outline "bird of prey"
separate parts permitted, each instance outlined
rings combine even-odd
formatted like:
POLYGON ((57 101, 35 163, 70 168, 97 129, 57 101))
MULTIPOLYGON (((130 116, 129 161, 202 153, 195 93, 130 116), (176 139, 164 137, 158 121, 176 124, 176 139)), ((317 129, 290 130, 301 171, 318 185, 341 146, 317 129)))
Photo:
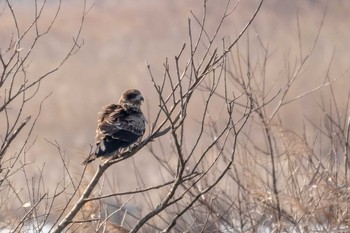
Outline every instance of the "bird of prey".
POLYGON ((96 148, 95 153, 92 154, 82 163, 85 164, 89 163, 99 157, 109 157, 121 152, 124 149, 130 149, 130 147, 134 146, 141 142, 142 137, 145 131, 146 120, 141 110, 141 103, 144 99, 139 91, 134 89, 129 89, 123 93, 119 100, 118 104, 110 104, 104 107, 102 112, 99 113, 98 119, 98 123, 96 131, 96 148))

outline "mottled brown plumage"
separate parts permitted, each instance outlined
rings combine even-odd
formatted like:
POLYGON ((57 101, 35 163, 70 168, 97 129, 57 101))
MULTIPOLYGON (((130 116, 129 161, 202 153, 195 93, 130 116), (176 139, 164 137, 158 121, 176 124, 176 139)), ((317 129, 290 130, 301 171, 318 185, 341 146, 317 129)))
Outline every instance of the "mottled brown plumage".
POLYGON ((145 131, 145 125, 146 121, 141 109, 141 103, 144 99, 139 91, 134 89, 130 89, 123 93, 119 100, 118 104, 110 104, 104 107, 102 112, 99 113, 98 119, 98 123, 96 131, 96 148, 95 153, 89 156, 83 163, 86 164, 101 156, 106 157, 111 156, 117 153, 122 149, 124 149, 139 143, 140 142, 145 131))

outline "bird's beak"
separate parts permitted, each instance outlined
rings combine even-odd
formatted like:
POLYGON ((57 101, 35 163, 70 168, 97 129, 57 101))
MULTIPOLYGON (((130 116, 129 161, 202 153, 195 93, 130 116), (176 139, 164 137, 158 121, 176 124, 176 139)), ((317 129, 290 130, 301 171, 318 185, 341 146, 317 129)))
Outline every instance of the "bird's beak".
POLYGON ((145 101, 144 100, 143 96, 139 96, 139 100, 141 101, 145 101))

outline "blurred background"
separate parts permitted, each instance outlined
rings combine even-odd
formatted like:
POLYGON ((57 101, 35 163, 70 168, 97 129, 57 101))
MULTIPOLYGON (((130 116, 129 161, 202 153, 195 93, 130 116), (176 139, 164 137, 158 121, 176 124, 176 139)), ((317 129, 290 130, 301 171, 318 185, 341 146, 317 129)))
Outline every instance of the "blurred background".
MULTIPOLYGON (((63 169, 55 166, 60 159, 56 148, 48 142, 57 142, 70 165, 78 171, 82 168, 80 164, 86 156, 94 142, 97 114, 104 105, 117 102, 119 97, 124 90, 130 88, 139 89, 145 98, 143 109, 151 122, 158 109, 157 96, 150 79, 146 64, 150 64, 155 78, 160 81, 163 76, 163 64, 167 58, 172 62, 184 43, 188 43, 188 18, 193 14, 200 18, 203 14, 203 3, 199 0, 190 1, 184 0, 143 0, 100 0, 95 2, 87 2, 87 8, 93 5, 86 16, 81 35, 82 48, 74 55, 56 72, 42 81, 39 92, 28 109, 24 109, 26 115, 37 115, 42 98, 52 93, 44 103, 31 140, 32 146, 26 155, 26 162, 34 162, 33 174, 44 164, 47 170, 46 180, 54 182, 63 169)), ((324 15, 326 14, 315 50, 303 73, 305 77, 293 87, 290 97, 296 96, 311 90, 323 84, 329 67, 329 75, 332 79, 343 76, 333 86, 340 107, 345 106, 350 85, 350 79, 347 71, 349 67, 350 42, 350 0, 305 0, 301 1, 279 0, 265 0, 261 10, 249 31, 250 55, 257 59, 264 54, 258 49, 254 50, 261 43, 269 47, 270 53, 267 68, 267 80, 286 82, 286 77, 279 72, 287 68, 287 60, 293 65, 300 55, 300 47, 305 55, 312 47, 324 15), (300 44, 298 32, 298 20, 300 28, 300 44)), ((28 77, 35 77, 46 72, 60 63, 66 54, 78 30, 83 10, 83 3, 79 1, 63 1, 59 15, 50 33, 43 37, 31 57, 27 72, 28 77)), ((283 121, 286 126, 297 130, 302 129, 305 116, 318 122, 322 118, 320 114, 322 98, 327 99, 328 94, 321 91, 316 94, 309 95, 301 101, 294 102, 285 109, 283 121)), ((113 179, 124 191, 136 185, 127 171, 141 164, 147 185, 158 184, 152 165, 152 159, 148 154, 145 148, 132 159, 115 166, 113 179)), ((258 4, 257 0, 246 0, 238 3, 235 11, 228 17, 220 31, 221 36, 234 40, 248 21, 258 4)), ((13 1, 13 7, 17 15, 20 28, 24 30, 33 19, 34 2, 30 1, 13 1)), ((226 0, 208 1, 207 24, 209 34, 214 32, 226 5, 226 0)), ((9 12, 4 11, 0 17, 0 44, 6 46, 14 33, 14 23, 9 12)), ((57 9, 57 1, 49 1, 46 5, 41 23, 49 22, 57 9)), ((246 50, 247 36, 243 36, 239 46, 242 51, 246 50)), ((15 144, 10 150, 16 151, 15 144)), ((192 18, 192 24, 197 26, 192 18)))
MULTIPOLYGON (((161 1, 157 0, 143 1, 100 1, 87 3, 88 7, 94 4, 85 19, 81 37, 84 43, 79 52, 70 58, 61 69, 42 82, 39 94, 35 99, 37 104, 32 106, 29 114, 37 113, 39 104, 46 95, 53 93, 45 102, 35 132, 37 138, 29 156, 30 160, 50 162, 46 159, 53 153, 51 146, 44 140, 57 141, 66 152, 68 158, 82 160, 84 156, 79 153, 87 153, 88 145, 94 143, 97 112, 105 105, 117 101, 121 93, 128 88, 140 89, 146 99, 145 104, 153 113, 156 108, 155 93, 147 71, 146 62, 151 65, 155 77, 161 79, 165 57, 172 61, 184 43, 188 42, 188 19, 191 15, 190 10, 201 19, 203 7, 202 1, 161 1)), ((325 72, 333 58, 330 74, 335 78, 346 72, 349 67, 350 33, 347 29, 350 21, 350 2, 343 0, 330 1, 327 9, 327 1, 310 1, 267 0, 263 5, 250 31, 252 47, 251 56, 260 56, 259 51, 254 53, 254 44, 259 36, 263 43, 268 46, 271 52, 267 69, 273 81, 285 65, 285 59, 297 59, 299 52, 297 17, 299 17, 302 47, 306 53, 311 48, 326 9, 326 16, 315 51, 305 71, 308 77, 303 79, 294 89, 296 96, 323 83, 325 72)), ((28 70, 28 75, 34 77, 57 65, 65 55, 78 29, 84 5, 79 1, 63 1, 57 21, 53 26, 51 33, 42 38, 32 57, 28 70)), ((237 8, 225 23, 220 33, 232 39, 239 33, 257 6, 257 0, 240 1, 237 8)), ((14 8, 19 15, 18 20, 21 27, 26 28, 33 18, 33 3, 29 1, 14 1, 14 8)), ((208 14, 207 25, 209 29, 214 30, 223 13, 226 1, 208 1, 208 14)), ((0 32, 0 44, 8 45, 11 35, 15 32, 10 15, 5 12, 1 15, 0 32)), ((315 103, 312 96, 296 104, 297 111, 291 117, 293 121, 302 118, 304 114, 313 114, 315 103)), ((349 78, 342 78, 335 85, 339 98, 345 101, 350 82, 349 78)), ((49 1, 45 8, 44 16, 48 23, 57 8, 57 1, 49 1)), ((245 50, 245 37, 241 41, 241 51, 245 50)))

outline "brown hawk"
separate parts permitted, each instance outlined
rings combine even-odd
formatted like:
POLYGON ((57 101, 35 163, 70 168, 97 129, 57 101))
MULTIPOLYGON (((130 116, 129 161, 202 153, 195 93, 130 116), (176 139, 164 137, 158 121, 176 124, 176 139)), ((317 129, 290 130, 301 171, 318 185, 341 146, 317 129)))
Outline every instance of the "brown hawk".
POLYGON ((98 119, 98 123, 96 131, 96 148, 95 153, 91 154, 83 163, 84 164, 90 163, 92 161, 101 156, 106 157, 114 155, 121 151, 122 149, 129 148, 136 145, 141 142, 145 129, 146 120, 141 110, 141 103, 144 99, 139 91, 134 89, 129 89, 123 93, 119 100, 118 104, 110 104, 104 107, 102 112, 99 113, 98 119))

